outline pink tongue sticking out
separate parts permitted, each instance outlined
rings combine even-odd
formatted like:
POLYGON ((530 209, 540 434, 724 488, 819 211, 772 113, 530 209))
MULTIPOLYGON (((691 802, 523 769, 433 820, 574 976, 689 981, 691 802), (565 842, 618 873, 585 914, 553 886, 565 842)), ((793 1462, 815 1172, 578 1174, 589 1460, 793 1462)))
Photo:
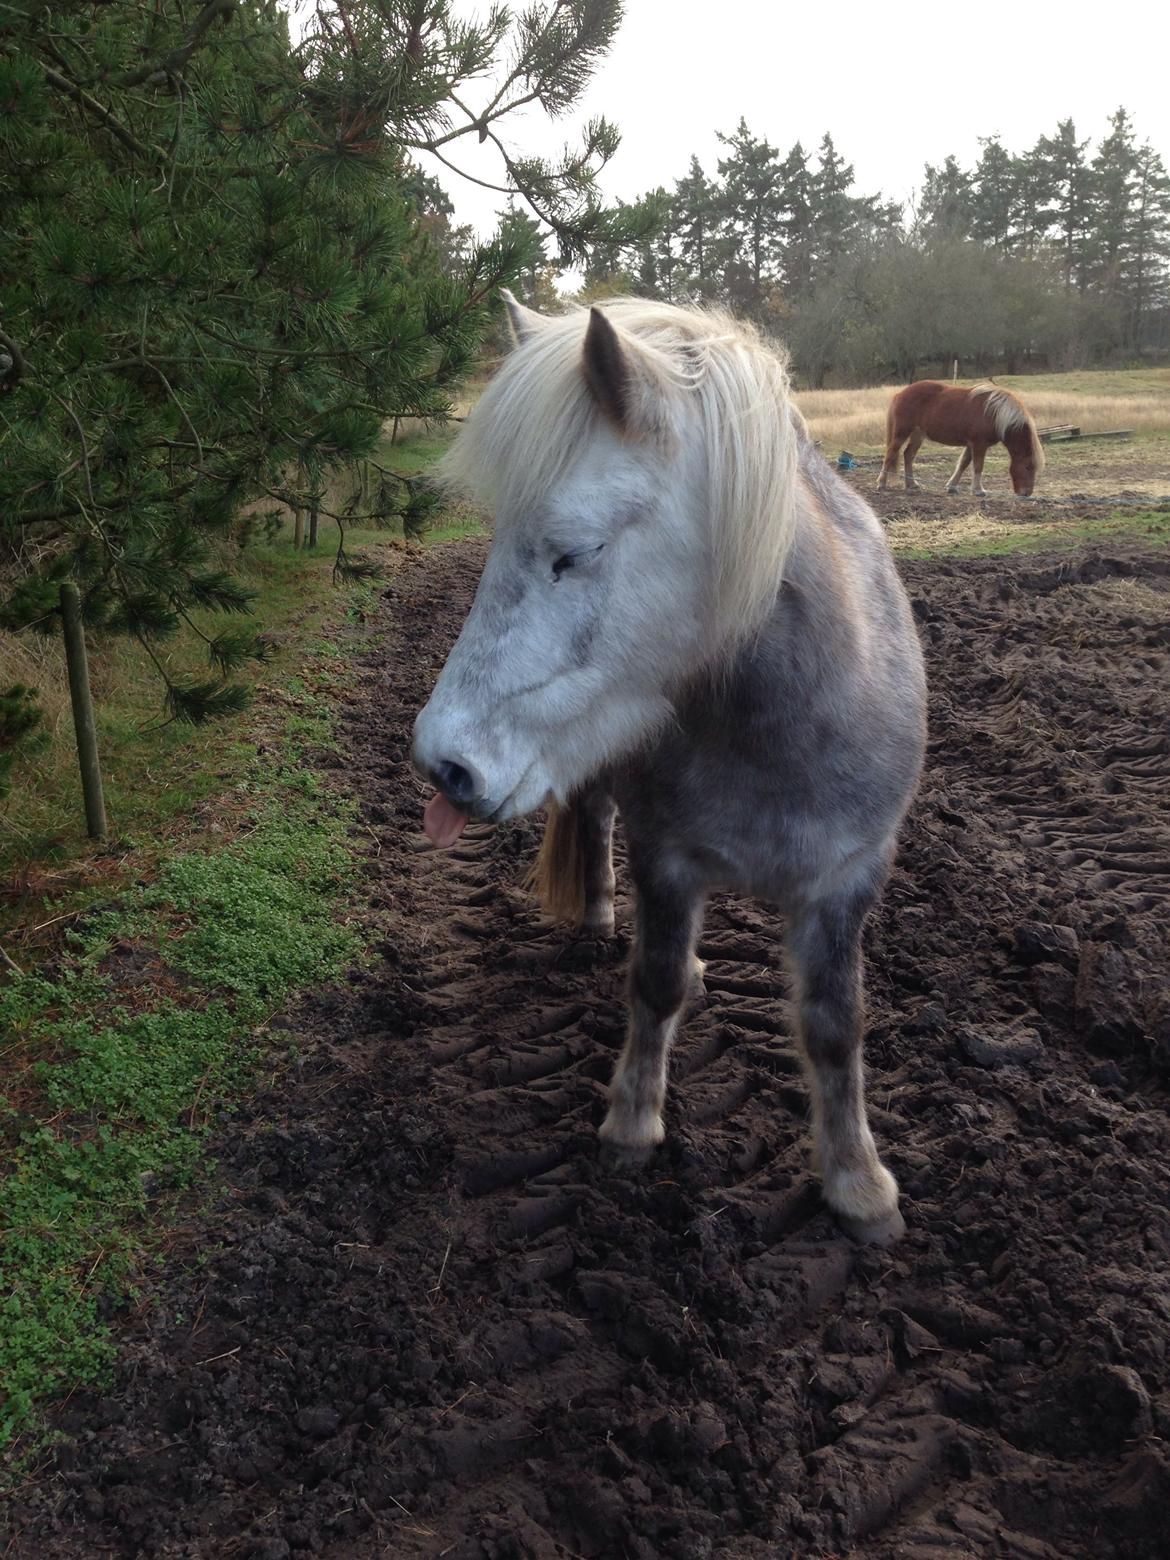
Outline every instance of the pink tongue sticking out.
POLYGON ((425 808, 423 823, 424 832, 434 845, 441 848, 448 848, 458 840, 468 820, 466 814, 459 811, 440 793, 436 793, 425 808))

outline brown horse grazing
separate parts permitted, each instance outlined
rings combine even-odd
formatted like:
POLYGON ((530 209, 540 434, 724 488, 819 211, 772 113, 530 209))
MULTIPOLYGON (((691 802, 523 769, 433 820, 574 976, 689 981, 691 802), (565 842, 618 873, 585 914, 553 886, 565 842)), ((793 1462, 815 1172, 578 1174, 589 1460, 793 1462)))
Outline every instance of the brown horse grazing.
POLYGON ((913 473, 913 461, 924 439, 966 447, 946 488, 954 494, 967 465, 972 464, 972 494, 985 497, 981 476, 987 447, 1001 441, 1009 452, 1012 486, 1017 496, 1031 497, 1037 476, 1044 466, 1043 448, 1032 416, 1014 393, 986 383, 969 388, 952 387, 936 380, 917 381, 898 392, 890 403, 887 422, 887 450, 877 488, 885 489, 904 445, 906 489, 918 489, 913 473))

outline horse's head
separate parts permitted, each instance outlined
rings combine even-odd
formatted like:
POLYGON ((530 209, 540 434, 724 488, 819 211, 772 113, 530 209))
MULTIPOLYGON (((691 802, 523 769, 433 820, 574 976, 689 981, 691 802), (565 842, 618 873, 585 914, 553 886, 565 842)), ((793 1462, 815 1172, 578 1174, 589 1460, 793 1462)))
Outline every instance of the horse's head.
POLYGON ((1010 461, 1010 476, 1014 492, 1017 496, 1028 497, 1032 495, 1038 477, 1044 466, 1044 452, 1034 421, 1028 414, 1024 413, 1025 420, 1007 431, 1004 438, 1010 461))
POLYGON ((1038 474, 1036 461, 1030 446, 1030 440, 1027 448, 1010 450, 1010 473, 1013 489, 1017 496, 1031 497, 1038 474))
POLYGON ((672 695, 738 631, 755 627, 765 597, 774 594, 790 529, 793 434, 784 410, 783 367, 748 336, 723 320, 661 305, 633 303, 546 319, 507 299, 517 345, 474 409, 444 464, 447 483, 495 511, 494 539, 471 612, 414 730, 414 765, 439 788, 426 820, 431 838, 451 844, 468 816, 501 820, 536 810, 552 795, 562 800, 606 765, 635 749, 670 717, 672 695), (713 418, 714 385, 735 386, 724 358, 744 380, 740 425, 713 418), (770 394, 769 448, 758 437, 761 404, 770 394), (771 504, 770 527, 752 526, 752 510, 771 504), (744 440, 761 444, 747 459, 744 440), (738 499, 738 514, 723 512, 738 499))

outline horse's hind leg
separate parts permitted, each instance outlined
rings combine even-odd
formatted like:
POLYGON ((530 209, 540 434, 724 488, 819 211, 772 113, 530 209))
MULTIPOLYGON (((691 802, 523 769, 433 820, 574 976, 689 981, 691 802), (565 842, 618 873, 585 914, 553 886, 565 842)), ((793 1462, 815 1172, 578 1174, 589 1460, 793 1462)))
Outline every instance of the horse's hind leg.
POLYGON ((924 434, 916 429, 912 434, 906 446, 904 456, 905 486, 907 490, 919 490, 920 486, 914 477, 913 470, 913 464, 916 456, 924 440, 924 434))
POLYGON ((952 494, 957 493, 962 476, 972 459, 972 453, 971 446, 966 446, 947 485, 947 493, 952 494))
POLYGON ((805 1054, 813 1102, 814 1143, 825 1199, 848 1232, 860 1239, 887 1244, 903 1232, 896 1182, 879 1158, 866 1118, 862 1048, 864 1026, 861 929, 873 895, 866 893, 806 905, 792 917, 787 951, 794 976, 800 1038, 805 1054))
POLYGON ((877 486, 879 491, 885 490, 889 480, 896 472, 899 454, 911 431, 891 427, 888 434, 887 448, 877 486))
POLYGON ((662 1113, 665 1096, 668 1052, 696 973, 695 949, 701 917, 701 898, 696 892, 660 877, 645 880, 632 860, 638 896, 636 935, 630 974, 628 1037, 611 1082, 609 1110, 600 1130, 604 1157, 618 1165, 634 1166, 643 1163, 664 1136, 662 1113))

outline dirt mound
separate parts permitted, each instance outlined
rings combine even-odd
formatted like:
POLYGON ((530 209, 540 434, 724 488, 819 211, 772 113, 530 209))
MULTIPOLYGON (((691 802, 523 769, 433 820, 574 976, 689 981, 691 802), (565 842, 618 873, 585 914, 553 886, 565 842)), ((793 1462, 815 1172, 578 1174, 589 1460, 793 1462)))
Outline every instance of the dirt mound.
POLYGON ((377 965, 292 1014, 301 1061, 219 1133, 223 1200, 193 1219, 125 1324, 117 1381, 108 1394, 66 1404, 56 1465, 11 1516, 10 1556, 290 1557, 773 1557, 779 1555, 1163 1556, 1169 1491, 1170 1021, 1166 926, 1170 885, 1170 587, 1165 554, 910 566, 905 571, 930 659, 933 725, 927 776, 886 901, 868 934, 873 1122, 904 1191, 909 1236, 893 1253, 857 1249, 835 1229, 807 1172, 806 1106, 785 997, 779 917, 735 898, 713 904, 702 944, 708 991, 691 1009, 673 1065, 667 1144, 644 1175, 613 1177, 598 1166, 593 1138, 622 1029, 626 914, 612 946, 544 924, 517 887, 538 838, 535 823, 471 831, 453 852, 433 854, 419 835, 422 791, 404 765, 411 721, 469 603, 482 554, 467 546, 419 557, 396 580, 348 727, 346 773, 376 840, 370 891, 384 936, 377 965))

